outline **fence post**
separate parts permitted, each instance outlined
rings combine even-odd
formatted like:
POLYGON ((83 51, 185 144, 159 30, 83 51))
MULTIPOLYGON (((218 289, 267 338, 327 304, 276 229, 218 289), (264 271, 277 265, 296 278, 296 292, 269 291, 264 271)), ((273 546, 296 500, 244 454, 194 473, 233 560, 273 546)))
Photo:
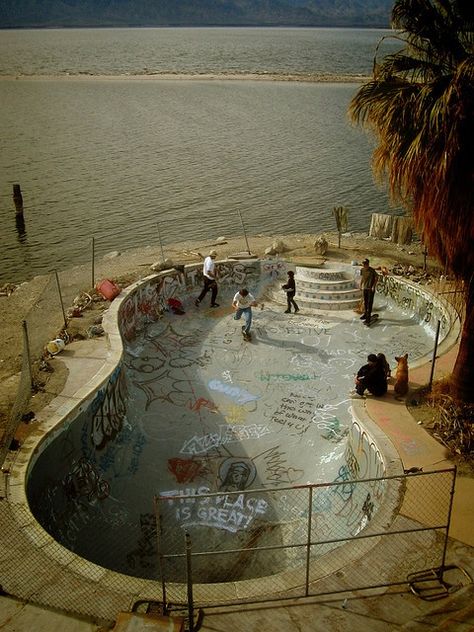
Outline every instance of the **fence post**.
POLYGON ((160 230, 159 223, 157 223, 158 236, 161 253, 161 262, 164 263, 165 259, 163 247, 160 230))
POLYGON ((428 388, 431 391, 434 373, 435 364, 437 352, 439 336, 440 328, 440 322, 438 319, 434 348, 432 362, 431 370, 428 388))
POLYGON ((309 489, 308 508, 308 522, 307 541, 306 564, 305 590, 305 596, 307 597, 309 594, 309 575, 310 557, 311 543, 312 521, 312 507, 313 493, 313 489, 310 485, 309 489))
POLYGON ((250 255, 251 253, 250 249, 246 232, 245 227, 242 216, 240 210, 238 212, 240 219, 242 227, 243 233, 245 240, 248 254, 250 255))
POLYGON ((92 288, 96 287, 95 286, 95 238, 93 235, 92 240, 92 259, 91 263, 92 279, 92 288))
POLYGON ((191 549, 191 541, 189 533, 185 530, 185 541, 186 563, 187 594, 188 606, 189 632, 193 632, 194 628, 194 614, 193 595, 192 572, 191 549))
POLYGON ((66 331, 67 329, 67 320, 62 296, 61 289, 58 272, 55 269, 55 274, 57 285, 60 302, 63 316, 64 328, 66 331))
POLYGON ((452 511, 455 489, 455 484, 457 471, 457 467, 455 465, 454 468, 452 478, 451 488, 450 495, 450 502, 448 512, 448 517, 445 536, 443 549, 442 558, 440 569, 440 576, 439 578, 442 582, 445 567, 446 555, 449 533, 452 511))
POLYGON ((29 341, 27 321, 23 319, 22 323, 23 335, 23 345, 24 351, 26 355, 29 375, 29 379, 31 391, 33 390, 33 380, 31 364, 31 358, 29 341))
POLYGON ((167 610, 167 605, 166 584, 165 580, 163 559, 161 541, 161 517, 159 504, 159 500, 155 495, 154 499, 154 503, 156 523, 156 528, 157 548, 159 568, 161 577, 162 592, 163 612, 164 614, 167 610))

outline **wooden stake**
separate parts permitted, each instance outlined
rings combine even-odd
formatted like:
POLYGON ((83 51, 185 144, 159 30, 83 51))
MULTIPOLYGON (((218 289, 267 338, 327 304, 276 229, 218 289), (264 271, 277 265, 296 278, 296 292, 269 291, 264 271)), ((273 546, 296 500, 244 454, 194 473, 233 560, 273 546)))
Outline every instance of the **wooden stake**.
POLYGON ((19 184, 13 184, 13 200, 15 207, 17 215, 22 215, 23 213, 23 200, 21 190, 21 188, 19 184))

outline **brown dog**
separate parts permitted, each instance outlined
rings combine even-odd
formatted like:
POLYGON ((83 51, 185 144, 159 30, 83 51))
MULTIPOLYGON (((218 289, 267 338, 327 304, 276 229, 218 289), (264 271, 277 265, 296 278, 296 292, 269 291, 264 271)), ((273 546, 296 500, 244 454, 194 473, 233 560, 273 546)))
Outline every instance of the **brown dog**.
POLYGON ((397 364, 395 380, 394 389, 395 393, 402 396, 406 395, 408 391, 408 363, 407 361, 408 357, 408 353, 403 356, 399 357, 395 357, 397 364))

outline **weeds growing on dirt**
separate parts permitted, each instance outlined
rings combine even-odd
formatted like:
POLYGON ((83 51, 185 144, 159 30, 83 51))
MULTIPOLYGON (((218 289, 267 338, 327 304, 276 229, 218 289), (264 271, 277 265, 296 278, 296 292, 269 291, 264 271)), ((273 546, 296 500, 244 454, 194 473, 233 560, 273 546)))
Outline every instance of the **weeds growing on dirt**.
POLYGON ((456 401, 449 393, 449 382, 443 381, 434 385, 432 391, 424 394, 425 403, 433 409, 433 436, 443 443, 449 449, 452 454, 471 459, 474 455, 474 405, 456 401))

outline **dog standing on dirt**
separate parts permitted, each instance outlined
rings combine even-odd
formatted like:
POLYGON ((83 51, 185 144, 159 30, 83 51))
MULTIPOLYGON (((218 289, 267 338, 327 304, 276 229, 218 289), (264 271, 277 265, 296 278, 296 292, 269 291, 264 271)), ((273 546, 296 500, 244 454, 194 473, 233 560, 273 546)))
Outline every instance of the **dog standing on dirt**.
POLYGON ((403 356, 395 357, 397 364, 395 380, 394 389, 395 393, 400 396, 403 396, 407 394, 409 388, 408 371, 408 353, 403 356))

